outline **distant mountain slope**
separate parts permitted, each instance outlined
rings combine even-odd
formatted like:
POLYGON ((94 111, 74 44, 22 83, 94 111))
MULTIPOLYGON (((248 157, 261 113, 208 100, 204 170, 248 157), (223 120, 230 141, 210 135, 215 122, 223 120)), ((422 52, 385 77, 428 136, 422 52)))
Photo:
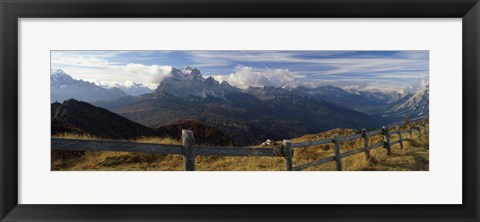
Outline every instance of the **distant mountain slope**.
POLYGON ((381 92, 360 91, 350 90, 349 91, 336 87, 327 85, 325 86, 320 86, 315 88, 299 87, 296 90, 312 96, 317 99, 329 102, 355 111, 364 112, 382 107, 395 100, 391 95, 381 92))
POLYGON ((143 102, 146 100, 154 98, 153 94, 144 94, 142 95, 121 97, 113 100, 106 100, 94 102, 92 102, 93 105, 107 109, 112 111, 116 111, 120 109, 134 105, 134 104, 143 102))
POLYGON ((214 126, 230 134, 242 145, 254 144, 269 139, 285 139, 309 133, 340 127, 360 128, 378 126, 378 122, 364 114, 314 97, 306 93, 279 88, 269 87, 244 91, 234 87, 225 82, 220 83, 212 78, 204 79, 199 70, 187 67, 182 69, 173 69, 171 75, 165 78, 152 94, 139 97, 126 97, 106 102, 99 102, 95 104, 114 111, 131 120, 152 127, 159 127, 165 125, 172 124, 185 119, 195 119, 214 126))
POLYGON ((377 114, 382 116, 383 118, 395 121, 400 121, 404 118, 407 117, 412 120, 421 118, 429 116, 429 86, 425 85, 420 87, 414 92, 405 96, 396 102, 391 104, 383 109, 377 111, 377 114))
POLYGON ((362 97, 367 100, 375 100, 381 103, 385 104, 389 104, 397 101, 401 98, 407 94, 402 90, 402 91, 391 90, 369 89, 361 90, 349 88, 344 91, 354 94, 358 95, 362 97))
POLYGON ((136 83, 132 83, 131 85, 127 86, 116 84, 115 87, 120 89, 127 94, 132 96, 136 96, 144 94, 152 93, 154 91, 149 88, 144 86, 144 85, 136 83))
POLYGON ((61 102, 73 98, 79 100, 90 102, 95 101, 115 99, 121 97, 128 95, 120 89, 115 87, 111 88, 104 88, 95 84, 95 83, 79 80, 74 79, 69 75, 62 70, 58 69, 51 71, 50 79, 51 99, 51 103, 56 101, 61 102))

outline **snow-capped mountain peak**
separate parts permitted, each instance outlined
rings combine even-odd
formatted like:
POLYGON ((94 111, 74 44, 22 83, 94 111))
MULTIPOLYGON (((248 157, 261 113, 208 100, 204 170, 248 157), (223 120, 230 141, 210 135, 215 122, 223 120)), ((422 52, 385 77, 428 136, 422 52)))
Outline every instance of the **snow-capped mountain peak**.
POLYGON ((422 117, 427 116, 429 112, 429 84, 421 84, 417 87, 416 91, 405 96, 396 102, 392 104, 392 105, 383 116, 386 117, 401 119, 405 117, 410 117, 408 118, 414 119, 422 117))
POLYGON ((428 101, 428 85, 424 85, 420 87, 419 87, 415 93, 409 98, 404 102, 396 106, 395 106, 393 110, 396 110, 401 109, 407 107, 414 108, 417 106, 421 105, 423 100, 427 99, 428 101))
POLYGON ((52 84, 59 83, 69 83, 73 81, 74 79, 69 75, 61 69, 51 69, 50 75, 51 81, 52 84))
POLYGON ((106 88, 87 81, 79 80, 73 78, 61 69, 55 69, 51 71, 50 79, 51 85, 51 102, 58 101, 60 102, 66 100, 73 98, 78 100, 90 102, 102 100, 106 100, 118 98, 126 95, 123 91, 115 87, 111 88, 106 88))

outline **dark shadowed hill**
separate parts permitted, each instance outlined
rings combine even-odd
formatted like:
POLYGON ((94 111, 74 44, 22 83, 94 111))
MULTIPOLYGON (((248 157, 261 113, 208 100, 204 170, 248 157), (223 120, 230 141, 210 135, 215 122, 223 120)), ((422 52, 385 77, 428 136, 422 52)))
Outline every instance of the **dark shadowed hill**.
POLYGON ((64 104, 54 103, 51 105, 52 111, 51 110, 52 135, 63 132, 82 132, 97 137, 113 139, 130 139, 145 136, 153 136, 154 134, 153 130, 147 127, 129 120, 119 115, 102 108, 96 107, 88 103, 70 99, 62 103, 64 104))
POLYGON ((109 139, 133 139, 141 137, 168 137, 180 139, 182 129, 192 130, 194 132, 196 143, 200 144, 226 146, 231 145, 237 145, 237 143, 232 137, 213 126, 194 120, 186 120, 152 129, 127 119, 119 115, 102 108, 94 106, 88 103, 70 99, 61 104, 56 102, 51 104, 51 131, 52 135, 56 135, 64 133, 93 135, 92 136, 109 139))
POLYGON ((160 135, 165 135, 177 139, 181 140, 181 129, 187 129, 193 131, 195 139, 196 144, 205 144, 225 146, 234 146, 238 145, 236 141, 229 135, 223 132, 217 128, 211 125, 205 124, 196 120, 192 119, 184 120, 177 123, 162 126, 156 129, 156 132, 160 135))
POLYGON ((71 124, 67 122, 65 122, 55 119, 51 119, 51 133, 52 135, 56 135, 64 133, 75 134, 80 135, 87 134, 87 133, 71 124))

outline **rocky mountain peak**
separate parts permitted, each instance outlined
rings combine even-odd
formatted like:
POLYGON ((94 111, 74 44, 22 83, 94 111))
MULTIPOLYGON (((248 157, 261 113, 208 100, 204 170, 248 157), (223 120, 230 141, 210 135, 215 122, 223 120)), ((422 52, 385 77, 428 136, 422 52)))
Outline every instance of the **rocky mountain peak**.
POLYGON ((171 75, 163 80, 154 92, 154 96, 158 97, 167 95, 172 96, 183 98, 189 98, 196 97, 205 98, 209 96, 222 99, 225 99, 225 95, 238 90, 227 83, 220 83, 212 77, 205 79, 199 69, 190 67, 184 67, 180 69, 174 68, 173 67, 171 75))
POLYGON ((187 78, 192 79, 196 78, 203 79, 202 75, 199 69, 186 66, 188 67, 182 67, 182 73, 184 73, 185 74, 187 78))
POLYGON ((205 84, 212 85, 217 85, 220 83, 212 77, 211 76, 209 77, 205 80, 205 84))
POLYGON ((188 67, 188 66, 180 69, 174 68, 172 68, 171 75, 168 77, 166 79, 182 81, 187 80, 201 80, 201 81, 205 80, 202 75, 200 70, 196 68, 188 67))

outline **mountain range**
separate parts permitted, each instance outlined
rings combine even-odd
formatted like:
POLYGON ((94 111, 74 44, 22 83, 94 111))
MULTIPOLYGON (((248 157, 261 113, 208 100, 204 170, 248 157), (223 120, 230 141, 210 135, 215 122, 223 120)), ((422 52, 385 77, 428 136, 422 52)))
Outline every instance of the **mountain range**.
POLYGON ((313 88, 303 87, 278 87, 268 86, 243 89, 237 88, 225 82, 220 83, 211 77, 204 78, 199 69, 188 67, 180 69, 173 68, 170 74, 150 93, 138 93, 134 95, 128 95, 92 102, 93 105, 104 108, 129 120, 140 124, 152 129, 171 125, 181 126, 182 121, 189 120, 194 120, 213 127, 232 137, 239 145, 255 144, 270 139, 286 139, 336 128, 373 128, 400 120, 405 117, 414 118, 428 116, 428 86, 411 93, 389 92, 347 89, 331 86, 321 86, 313 88))
POLYGON ((116 85, 115 87, 105 87, 92 82, 75 79, 60 69, 51 70, 50 78, 51 90, 51 102, 62 102, 69 99, 74 98, 82 101, 91 102, 114 99, 130 95, 139 95, 153 92, 150 89, 140 84, 134 83, 129 86, 116 85))

